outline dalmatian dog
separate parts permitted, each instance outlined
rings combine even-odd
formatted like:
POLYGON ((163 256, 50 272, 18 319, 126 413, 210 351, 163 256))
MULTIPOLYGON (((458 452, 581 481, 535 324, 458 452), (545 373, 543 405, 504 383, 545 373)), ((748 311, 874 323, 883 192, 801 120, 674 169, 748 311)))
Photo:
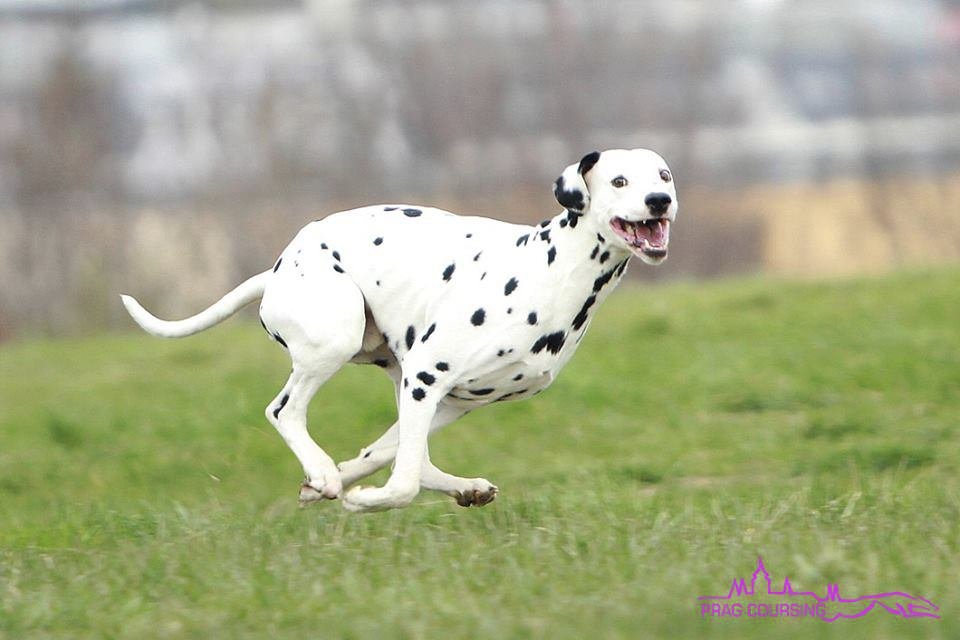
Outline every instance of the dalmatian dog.
POLYGON ((373 511, 407 506, 422 488, 446 493, 463 506, 489 504, 499 489, 484 478, 460 478, 438 469, 430 462, 427 436, 464 415, 490 403, 526 399, 546 389, 574 353, 590 323, 592 314, 620 281, 633 254, 652 266, 666 260, 670 230, 678 205, 672 175, 665 161, 650 149, 614 150, 590 153, 565 169, 554 185, 554 194, 565 211, 532 227, 412 205, 370 206, 336 213, 304 226, 269 269, 247 280, 203 312, 181 321, 163 321, 150 314, 133 297, 121 296, 127 311, 146 332, 162 337, 184 337, 218 324, 247 304, 260 299, 260 319, 266 331, 292 358, 292 373, 282 390, 268 406, 265 414, 301 463, 306 476, 300 490, 301 503, 338 498, 349 511, 373 511), (395 384, 398 420, 353 459, 336 464, 307 431, 307 406, 320 386, 348 362, 381 367, 395 384), (393 462, 392 475, 383 487, 356 486, 356 482, 393 462))

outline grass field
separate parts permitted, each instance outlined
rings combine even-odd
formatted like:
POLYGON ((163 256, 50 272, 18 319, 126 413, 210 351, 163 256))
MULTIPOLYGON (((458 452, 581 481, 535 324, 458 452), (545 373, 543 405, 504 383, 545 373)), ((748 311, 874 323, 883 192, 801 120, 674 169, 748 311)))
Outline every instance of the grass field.
MULTIPOLYGON (((620 289, 600 312, 580 351, 552 388, 531 401, 492 407, 469 416, 434 439, 430 452, 440 467, 461 475, 481 475, 500 485, 501 498, 484 509, 462 509, 444 496, 424 494, 408 510, 349 516, 336 502, 299 510, 296 499, 301 469, 261 414, 289 372, 285 354, 254 324, 240 319, 185 341, 161 341, 139 333, 79 339, 14 343, 0 347, 0 637, 9 638, 443 638, 723 637, 728 638, 957 638, 960 626, 960 269, 825 283, 751 280, 620 289), (845 597, 900 589, 939 604, 942 619, 905 619, 882 612, 830 624, 814 619, 701 619, 696 597, 725 592, 734 577, 749 577, 760 553, 776 584, 788 574, 795 588, 823 591, 836 582, 845 597)), ((321 390, 310 413, 313 434, 338 460, 352 455, 393 420, 392 392, 385 376, 371 368, 349 367, 321 390)))

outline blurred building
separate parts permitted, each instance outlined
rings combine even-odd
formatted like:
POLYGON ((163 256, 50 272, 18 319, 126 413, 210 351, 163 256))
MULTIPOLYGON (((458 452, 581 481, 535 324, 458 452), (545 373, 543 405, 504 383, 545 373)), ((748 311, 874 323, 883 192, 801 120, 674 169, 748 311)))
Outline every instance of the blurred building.
MULTIPOLYGON (((665 154, 699 210, 693 242, 673 273, 706 274, 747 269, 795 271, 803 259, 772 256, 775 237, 796 233, 783 220, 763 217, 767 201, 785 217, 817 193, 787 194, 744 190, 850 180, 857 184, 924 180, 949 193, 960 168, 960 4, 933 0, 877 0, 864 4, 819 0, 612 0, 600 3, 569 0, 207 0, 0 0, 0 224, 37 234, 37 219, 101 220, 91 243, 116 221, 147 210, 161 216, 197 209, 222 216, 302 210, 406 198, 457 203, 506 217, 537 219, 552 212, 548 186, 563 167, 595 147, 649 146, 665 154), (709 240, 725 234, 737 243, 736 255, 718 255, 709 240)), ((0 267, 29 271, 46 269, 40 248, 0 239, 0 267)), ((879 219, 901 214, 884 191, 869 190, 856 210, 879 219)), ((0 317, 22 317, 20 295, 0 280, 0 317)), ((959 231, 951 226, 941 254, 960 256, 959 231)), ((863 265, 891 260, 889 249, 874 249, 863 265)), ((240 248, 238 255, 261 257, 264 247, 240 248)))

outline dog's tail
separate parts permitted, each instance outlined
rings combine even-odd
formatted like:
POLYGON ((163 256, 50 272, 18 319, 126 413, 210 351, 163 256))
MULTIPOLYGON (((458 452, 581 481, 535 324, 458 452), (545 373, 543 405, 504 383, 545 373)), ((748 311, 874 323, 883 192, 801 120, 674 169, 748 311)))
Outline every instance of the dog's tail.
POLYGON ((221 322, 235 313, 244 306, 262 297, 270 271, 266 271, 248 279, 205 310, 186 319, 174 321, 160 320, 145 309, 131 296, 121 294, 121 299, 126 309, 139 326, 152 335, 170 338, 189 336, 209 328, 221 322))

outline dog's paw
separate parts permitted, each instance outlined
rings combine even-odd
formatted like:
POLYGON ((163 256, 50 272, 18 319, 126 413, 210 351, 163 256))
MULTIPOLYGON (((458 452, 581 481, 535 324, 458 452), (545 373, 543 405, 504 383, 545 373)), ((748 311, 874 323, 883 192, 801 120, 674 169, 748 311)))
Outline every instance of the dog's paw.
POLYGON ((478 506, 484 506, 494 501, 499 491, 498 487, 482 479, 477 479, 473 481, 474 486, 451 492, 450 495, 456 500, 457 504, 463 507, 478 506))
POLYGON ((342 488, 339 482, 327 482, 312 480, 306 477, 300 487, 298 501, 301 506, 306 506, 312 503, 325 500, 333 500, 338 498, 342 490, 342 488))

